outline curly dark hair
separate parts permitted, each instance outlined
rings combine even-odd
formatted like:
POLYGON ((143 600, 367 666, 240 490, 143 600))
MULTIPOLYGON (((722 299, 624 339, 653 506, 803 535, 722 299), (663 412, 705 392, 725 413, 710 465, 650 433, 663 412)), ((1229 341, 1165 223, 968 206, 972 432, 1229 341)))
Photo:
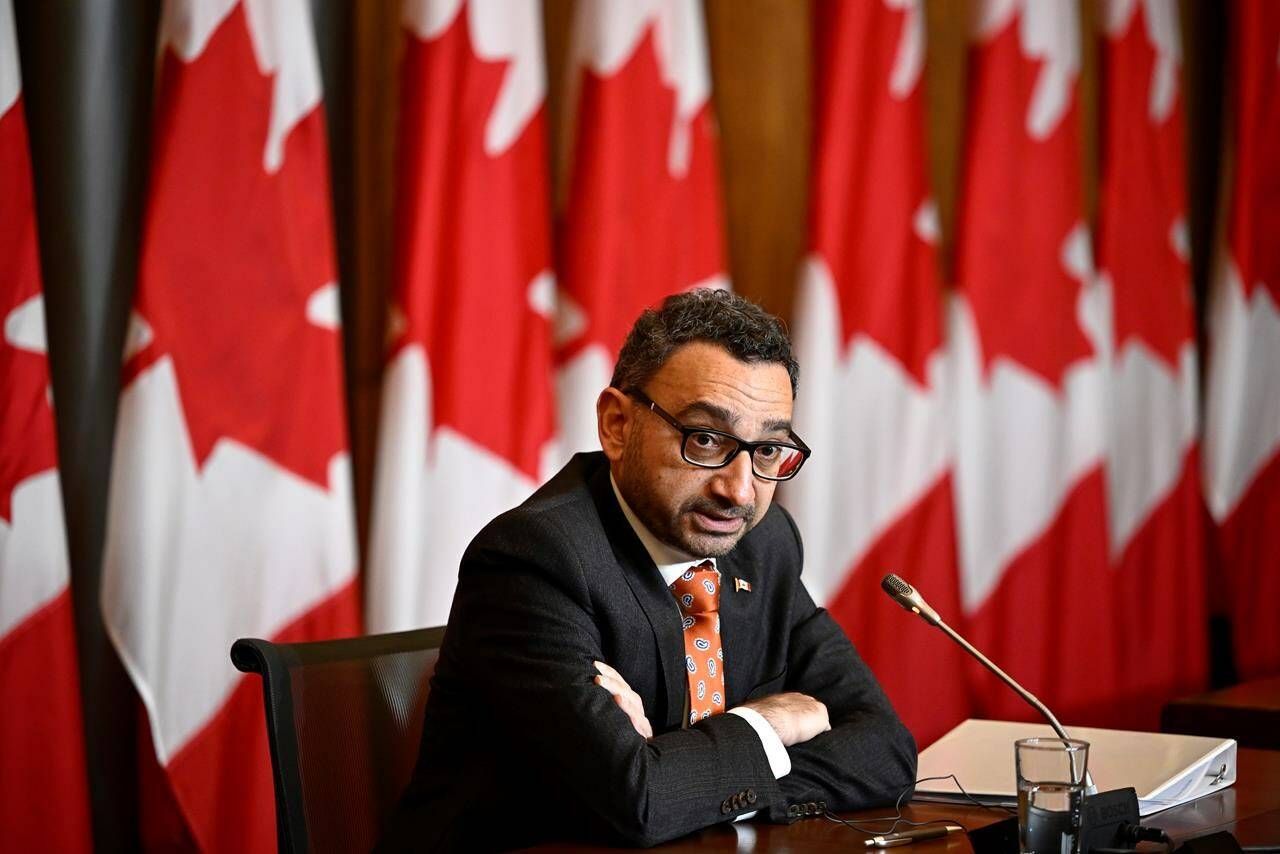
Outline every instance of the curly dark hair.
POLYGON ((793 398, 798 390, 799 366, 793 355, 791 342, 782 321, 751 301, 725 290, 702 288, 667 297, 658 309, 646 309, 635 322, 624 343, 615 366, 611 386, 623 391, 640 390, 678 347, 691 342, 705 342, 721 346, 738 360, 749 363, 764 362, 782 364, 788 371, 793 398))

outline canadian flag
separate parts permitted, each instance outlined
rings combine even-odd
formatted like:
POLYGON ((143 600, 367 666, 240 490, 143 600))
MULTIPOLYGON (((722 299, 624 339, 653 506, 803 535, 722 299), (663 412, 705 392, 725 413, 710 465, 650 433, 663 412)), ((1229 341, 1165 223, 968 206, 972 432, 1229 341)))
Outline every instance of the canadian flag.
POLYGON ((1108 0, 1102 9, 1099 247, 1100 286, 1113 301, 1111 342, 1106 475, 1110 550, 1116 576, 1109 590, 1122 601, 1143 603, 1143 613, 1119 621, 1116 653, 1127 669, 1123 695, 1117 696, 1112 724, 1145 729, 1157 728, 1161 706, 1170 698, 1203 689, 1207 676, 1204 518, 1200 495, 1197 431, 1197 366, 1186 213, 1184 122, 1180 84, 1181 47, 1177 0, 1108 0))
POLYGON ((338 306, 321 85, 307 0, 169 0, 163 7, 152 160, 139 277, 127 341, 111 483, 102 595, 104 621, 148 713, 153 745, 196 845, 207 851, 268 851, 276 849, 273 794, 259 680, 240 676, 229 663, 228 647, 240 635, 295 641, 359 633, 353 515, 343 407, 338 306))
POLYGON ((783 488, 782 500, 794 512, 806 546, 806 585, 839 621, 874 670, 921 747, 967 717, 968 703, 961 652, 935 630, 901 612, 878 588, 882 575, 894 571, 914 582, 951 621, 960 618, 950 471, 953 453, 947 423, 947 360, 943 342, 944 307, 936 253, 938 214, 928 192, 925 155, 923 75, 925 56, 923 5, 919 0, 881 0, 853 3, 824 0, 814 10, 816 107, 810 251, 803 268, 795 317, 795 342, 804 375, 794 417, 797 429, 824 459, 783 488))
MULTIPOLYGON (((974 5, 969 63, 969 101, 957 236, 957 298, 952 308, 950 337, 956 360, 956 451, 954 477, 962 599, 974 643, 1068 720, 1098 720, 1121 692, 1121 664, 1115 655, 1117 597, 1097 595, 1112 583, 1103 464, 1107 454, 1106 399, 1109 299, 1093 276, 1089 236, 1082 216, 1078 82, 1081 48, 1077 5, 1069 0, 985 0, 974 5)), ((970 670, 981 690, 980 712, 993 718, 1020 718, 1032 714, 1016 695, 993 687, 990 676, 975 665, 970 670)))
POLYGON ((9 2, 0 0, 0 371, 0 541, 0 695, 5 699, 0 723, 0 836, 12 851, 88 851, 92 847, 79 687, 66 541, 63 518, 39 266, 34 201, 14 22, 9 2))
POLYGON ((1207 322, 1209 342, 1204 463, 1205 490, 1209 510, 1217 526, 1217 546, 1229 592, 1236 659, 1242 678, 1280 673, 1280 626, 1274 605, 1280 600, 1280 445, 1280 161, 1275 144, 1280 137, 1280 6, 1268 0, 1241 0, 1231 8, 1229 127, 1225 163, 1230 171, 1225 244, 1219 251, 1207 322))
POLYGON ((671 294, 703 286, 727 287, 716 132, 710 99, 711 87, 702 4, 695 0, 602 0, 577 4, 570 49, 568 102, 573 110, 572 157, 560 249, 562 281, 556 316, 557 392, 566 452, 599 449, 594 405, 600 391, 608 385, 618 351, 638 313, 671 294))
POLYGON ((462 553, 473 536, 494 516, 523 500, 547 474, 555 453, 551 323, 555 297, 552 271, 541 7, 535 0, 414 0, 403 7, 406 48, 402 77, 394 303, 391 313, 391 348, 385 376, 370 555, 368 622, 372 631, 393 631, 446 622, 462 553))

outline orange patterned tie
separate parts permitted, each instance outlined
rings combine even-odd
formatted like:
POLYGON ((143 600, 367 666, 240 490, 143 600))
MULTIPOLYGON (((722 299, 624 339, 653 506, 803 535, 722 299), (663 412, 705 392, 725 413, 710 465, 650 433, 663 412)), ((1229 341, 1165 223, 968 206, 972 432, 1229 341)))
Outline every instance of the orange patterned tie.
POLYGON ((723 655, 720 637, 720 622, 718 611, 720 576, 710 560, 687 570, 670 585, 681 612, 686 655, 685 661, 689 687, 689 724, 724 711, 724 694, 723 655))

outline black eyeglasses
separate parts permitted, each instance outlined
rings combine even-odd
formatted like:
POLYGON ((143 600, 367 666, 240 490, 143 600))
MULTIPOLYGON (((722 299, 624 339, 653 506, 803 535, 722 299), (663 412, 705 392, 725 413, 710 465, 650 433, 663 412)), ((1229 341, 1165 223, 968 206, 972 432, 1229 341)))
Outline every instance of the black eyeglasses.
POLYGON ((785 481, 795 476, 812 452, 795 433, 789 431, 791 442, 776 441, 749 442, 730 433, 703 427, 692 427, 682 424, 643 393, 635 389, 625 392, 643 406, 655 413, 681 434, 681 456, 686 462, 699 467, 715 469, 727 466, 743 451, 748 453, 755 476, 772 481, 785 481))

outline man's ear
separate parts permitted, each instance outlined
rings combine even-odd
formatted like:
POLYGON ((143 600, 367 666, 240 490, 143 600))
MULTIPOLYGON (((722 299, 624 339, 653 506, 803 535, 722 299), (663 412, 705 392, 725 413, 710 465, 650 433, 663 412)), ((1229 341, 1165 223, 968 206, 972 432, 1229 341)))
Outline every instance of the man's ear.
POLYGON ((596 407, 597 411, 598 433, 602 449, 611 462, 618 462, 621 458, 632 419, 632 409, 629 398, 616 388, 609 387, 604 389, 598 397, 596 407))

